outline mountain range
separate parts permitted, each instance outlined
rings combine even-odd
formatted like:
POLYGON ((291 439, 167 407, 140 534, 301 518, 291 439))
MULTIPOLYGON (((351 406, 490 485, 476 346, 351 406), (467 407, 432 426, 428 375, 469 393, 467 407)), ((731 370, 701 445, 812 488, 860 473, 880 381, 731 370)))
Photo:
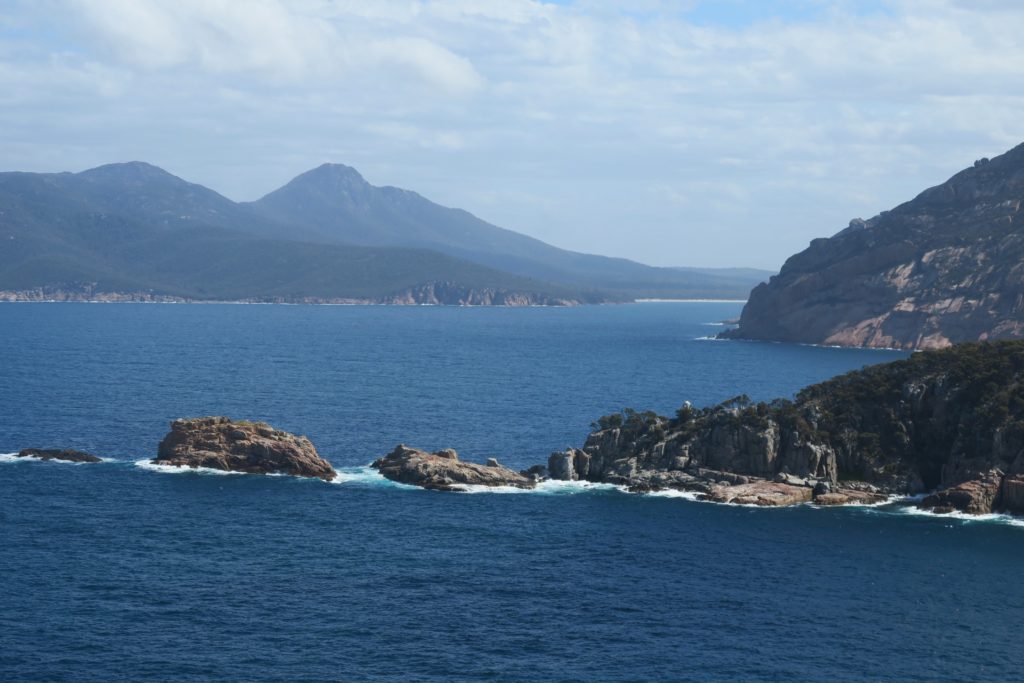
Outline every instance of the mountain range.
POLYGON ((754 289, 742 312, 738 328, 722 333, 726 337, 836 345, 917 349, 945 347, 958 342, 1024 337, 1024 216, 1020 215, 1024 194, 1024 144, 997 157, 979 160, 944 183, 921 192, 916 198, 867 220, 856 219, 831 238, 813 240, 807 249, 787 259, 778 275, 754 289))
POLYGON ((262 301, 367 301, 388 303, 519 304, 560 304, 626 301, 636 298, 744 298, 751 287, 770 273, 749 269, 656 268, 627 260, 571 252, 490 224, 465 211, 440 206, 409 190, 371 185, 352 167, 328 163, 301 175, 257 201, 239 204, 201 185, 188 182, 146 162, 110 164, 78 173, 0 173, 0 298, 257 300, 262 301))

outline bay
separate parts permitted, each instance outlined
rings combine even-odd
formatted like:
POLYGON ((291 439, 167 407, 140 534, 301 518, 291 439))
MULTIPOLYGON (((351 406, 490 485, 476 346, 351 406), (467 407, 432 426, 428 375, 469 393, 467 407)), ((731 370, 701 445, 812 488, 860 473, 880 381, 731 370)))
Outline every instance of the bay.
POLYGON ((1024 593, 1014 578, 1024 558, 1020 527, 1007 520, 970 521, 871 508, 762 510, 575 487, 554 487, 535 493, 440 494, 381 483, 362 467, 400 442, 426 448, 453 447, 472 460, 493 456, 515 468, 543 462, 552 450, 581 444, 593 419, 626 406, 671 414, 685 399, 702 406, 744 393, 757 400, 792 396, 800 387, 860 366, 904 357, 902 353, 708 340, 741 306, 735 303, 651 303, 562 309, 317 306, 12 304, 0 306, 0 454, 31 446, 71 446, 109 458, 100 465, 0 461, 0 678, 7 680, 809 680, 1009 680, 1023 663, 1015 628, 1024 593), (277 427, 306 434, 343 474, 339 483, 244 475, 167 474, 140 467, 175 417, 206 414, 267 420, 277 427))

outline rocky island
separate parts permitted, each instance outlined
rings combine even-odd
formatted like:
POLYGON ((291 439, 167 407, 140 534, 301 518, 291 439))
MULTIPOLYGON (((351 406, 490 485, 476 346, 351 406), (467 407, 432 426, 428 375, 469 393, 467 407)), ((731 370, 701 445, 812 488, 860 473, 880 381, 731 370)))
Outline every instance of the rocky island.
POLYGON ((23 458, 32 458, 42 460, 58 460, 70 462, 87 463, 94 463, 101 462, 102 459, 92 454, 74 449, 50 449, 26 448, 17 453, 16 457, 23 458))
POLYGON ((332 466, 318 454, 312 443, 305 437, 278 430, 263 422, 234 421, 227 417, 202 417, 176 420, 171 423, 171 430, 160 442, 154 464, 193 468, 202 467, 228 471, 265 474, 286 474, 296 476, 320 478, 330 482, 337 475, 332 466))
POLYGON ((383 476, 393 481, 420 486, 430 490, 453 491, 463 490, 466 485, 487 486, 508 486, 526 489, 535 487, 538 478, 528 473, 520 473, 500 465, 496 459, 489 459, 486 466, 460 460, 455 450, 447 449, 431 453, 400 444, 389 454, 373 462, 371 466, 380 471, 383 476))
POLYGON ((912 349, 940 348, 959 342, 1024 337, 1024 235, 1019 218, 1024 197, 1024 148, 1023 144, 991 160, 983 158, 944 183, 924 191, 914 199, 867 220, 855 219, 834 237, 813 240, 808 248, 786 260, 779 274, 752 290, 736 329, 723 332, 722 337, 852 346, 912 349))

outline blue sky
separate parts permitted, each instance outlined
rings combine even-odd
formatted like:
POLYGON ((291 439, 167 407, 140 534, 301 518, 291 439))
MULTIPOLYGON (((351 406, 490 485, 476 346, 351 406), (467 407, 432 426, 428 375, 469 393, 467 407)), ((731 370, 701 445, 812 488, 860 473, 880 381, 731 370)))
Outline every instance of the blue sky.
POLYGON ((238 200, 254 199, 326 160, 355 166, 374 184, 401 186, 562 247, 667 265, 776 267, 810 241, 906 200, 983 156, 993 156, 1023 141, 1024 5, 1006 0, 789 1, 785 2, 666 0, 541 2, 533 0, 289 0, 10 0, 0 5, 0 169, 39 171, 79 170, 114 161, 143 159, 238 200))

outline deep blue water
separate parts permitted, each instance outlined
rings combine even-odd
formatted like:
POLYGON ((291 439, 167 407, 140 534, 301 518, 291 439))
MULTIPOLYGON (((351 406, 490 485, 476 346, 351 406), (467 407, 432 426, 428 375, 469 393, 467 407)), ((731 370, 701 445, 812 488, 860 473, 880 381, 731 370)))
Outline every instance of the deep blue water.
POLYGON ((593 418, 625 406, 670 413, 685 400, 704 405, 744 392, 759 400, 791 395, 805 384, 902 354, 773 344, 697 340, 719 329, 708 324, 738 314, 739 304, 664 304, 565 309, 21 304, 0 305, 0 454, 31 446, 71 446, 113 459, 98 465, 0 461, 0 680, 699 680, 909 681, 1018 679, 1024 659, 1019 636, 1024 587, 1018 579, 1024 553, 1024 529, 1002 520, 969 522, 877 508, 753 510, 602 490, 443 495, 381 483, 357 469, 401 442, 428 448, 454 447, 469 459, 493 456, 514 467, 543 462, 550 451, 581 443, 593 418), (175 417, 202 414, 255 418, 307 435, 336 467, 347 468, 343 484, 247 475, 169 474, 140 467, 175 417))

